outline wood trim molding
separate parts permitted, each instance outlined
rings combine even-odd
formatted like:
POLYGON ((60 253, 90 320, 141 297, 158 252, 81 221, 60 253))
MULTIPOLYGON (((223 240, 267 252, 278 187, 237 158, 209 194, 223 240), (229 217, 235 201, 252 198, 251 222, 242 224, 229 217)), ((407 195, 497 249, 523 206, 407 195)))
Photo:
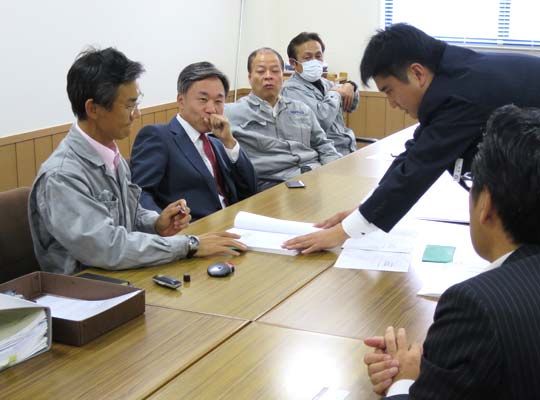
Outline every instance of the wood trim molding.
MULTIPOLYGON (((41 165, 49 156, 69 131, 71 124, 64 124, 56 126, 0 138, 0 191, 11 189, 17 187, 31 185, 34 178, 41 165)), ((384 93, 363 90, 360 94, 361 98, 358 109, 352 113, 344 115, 348 126, 352 128, 357 136, 382 138, 416 122, 400 110, 392 109, 384 93)), ((118 142, 119 150, 125 158, 129 158, 136 135, 143 126, 158 123, 167 123, 177 112, 177 102, 172 102, 159 105, 151 106, 141 109, 141 117, 133 122, 131 135, 127 139, 118 142)), ((240 98, 250 93, 250 88, 242 88, 237 90, 237 97, 240 98)), ((230 91, 227 98, 230 103, 234 98, 234 91, 230 91)))

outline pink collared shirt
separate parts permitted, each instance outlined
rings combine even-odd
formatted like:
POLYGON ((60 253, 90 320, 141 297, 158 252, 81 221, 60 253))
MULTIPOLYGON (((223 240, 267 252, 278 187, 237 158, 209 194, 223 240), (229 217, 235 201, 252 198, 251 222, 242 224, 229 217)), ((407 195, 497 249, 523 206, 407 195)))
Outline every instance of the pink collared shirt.
POLYGON ((91 137, 83 131, 77 123, 75 123, 75 127, 79 132, 92 146, 96 151, 104 163, 108 171, 115 175, 120 159, 120 155, 118 147, 113 140, 111 148, 100 143, 91 137))

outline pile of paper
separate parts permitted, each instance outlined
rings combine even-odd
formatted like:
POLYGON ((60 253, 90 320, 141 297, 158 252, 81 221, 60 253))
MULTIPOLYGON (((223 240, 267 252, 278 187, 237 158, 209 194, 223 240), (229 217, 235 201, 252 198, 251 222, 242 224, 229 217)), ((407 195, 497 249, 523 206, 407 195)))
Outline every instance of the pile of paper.
POLYGON ((288 250, 281 247, 284 242, 297 236, 315 232, 321 229, 313 227, 313 223, 299 222, 274 218, 242 211, 240 211, 235 218, 234 223, 234 227, 227 231, 238 234, 242 237, 239 240, 247 246, 249 250, 288 255, 296 255, 300 252, 293 250, 288 250))
POLYGON ((36 304, 10 295, 0 294, 0 370, 20 362, 49 349, 51 344, 51 319, 49 310, 36 304))
POLYGON ((373 232, 360 239, 349 239, 344 243, 343 248, 339 257, 335 264, 335 268, 363 269, 398 272, 407 272, 411 262, 411 254, 415 245, 417 234, 415 230, 405 224, 402 224, 395 227, 389 234, 382 231, 373 232))

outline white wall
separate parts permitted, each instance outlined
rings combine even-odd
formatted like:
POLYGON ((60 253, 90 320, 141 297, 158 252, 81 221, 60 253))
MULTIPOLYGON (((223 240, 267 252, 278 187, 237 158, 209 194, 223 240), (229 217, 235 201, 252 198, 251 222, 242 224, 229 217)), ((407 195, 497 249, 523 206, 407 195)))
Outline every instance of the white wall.
MULTIPOLYGON (((212 62, 225 72, 234 85, 241 0, 94 0, 85 2, 74 0, 5 0, 0 2, 0 113, 0 137, 72 122, 73 118, 65 89, 67 72, 79 52, 89 45, 100 47, 115 46, 130 58, 142 62, 147 70, 141 80, 141 88, 145 95, 143 107, 175 101, 177 75, 182 68, 192 62, 207 60, 212 62)), ((379 0, 335 0, 331 2, 319 0, 244 0, 244 22, 239 63, 238 87, 249 87, 246 68, 247 56, 253 49, 264 46, 274 47, 286 60, 286 46, 292 37, 304 30, 319 32, 327 46, 326 59, 331 71, 348 71, 354 81, 359 81, 358 67, 366 42, 379 25, 379 0)))
POLYGON ((0 92, 0 137, 71 122, 73 118, 66 92, 66 75, 77 54, 88 45, 102 47, 115 46, 130 58, 143 63, 147 71, 141 79, 141 88, 145 95, 142 107, 175 101, 176 95, 176 81, 179 71, 189 63, 204 60, 212 61, 233 79, 240 10, 240 0, 96 0, 89 1, 65 0, 8 0, 0 2, 0 92))
POLYGON ((245 64, 249 53, 256 48, 266 46, 271 47, 278 51, 287 62, 286 48, 291 39, 302 31, 313 31, 319 33, 326 45, 325 60, 329 65, 329 70, 333 72, 348 72, 351 80, 359 82, 359 65, 365 47, 369 39, 379 27, 380 15, 380 0, 274 0, 270 1, 256 0, 245 0, 245 20, 241 45, 241 63, 239 87, 249 86, 245 64))

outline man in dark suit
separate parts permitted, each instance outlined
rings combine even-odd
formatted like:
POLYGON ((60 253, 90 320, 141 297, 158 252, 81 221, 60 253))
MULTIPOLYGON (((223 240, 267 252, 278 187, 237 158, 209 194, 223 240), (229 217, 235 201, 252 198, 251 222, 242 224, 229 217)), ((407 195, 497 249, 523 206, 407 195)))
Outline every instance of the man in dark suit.
POLYGON ((366 344, 375 348, 375 352, 365 355, 365 360, 375 393, 382 394, 389 388, 387 399, 540 399, 540 342, 538 335, 540 326, 540 109, 523 109, 510 105, 496 110, 488 122, 486 135, 473 161, 472 170, 473 181, 470 193, 470 229, 473 246, 479 255, 492 262, 488 271, 448 289, 440 299, 422 351, 419 344, 408 345, 405 330, 399 329, 396 335, 392 327, 388 327, 384 336, 365 339, 366 344))
POLYGON ((397 24, 380 31, 372 37, 365 51, 361 64, 361 76, 364 84, 373 78, 379 90, 386 93, 391 106, 400 108, 420 122, 413 138, 406 143, 404 152, 395 159, 370 197, 357 208, 339 213, 317 225, 325 229, 319 232, 294 239, 286 243, 288 249, 304 249, 304 253, 341 245, 348 237, 359 237, 379 229, 388 232, 410 209, 439 177, 447 170, 459 181, 464 173, 468 172, 485 124, 492 111, 505 104, 515 104, 521 106, 540 107, 540 57, 511 53, 504 54, 490 53, 480 53, 464 48, 446 44, 409 25, 397 24))
POLYGON ((179 113, 166 125, 151 125, 143 127, 136 137, 131 156, 132 179, 143 189, 140 202, 142 206, 159 212, 174 199, 185 198, 190 208, 193 220, 199 219, 224 207, 251 196, 257 191, 255 171, 249 159, 232 135, 229 122, 223 115, 224 105, 229 88, 229 82, 225 75, 209 62, 202 62, 189 65, 180 73, 177 84, 179 113))

